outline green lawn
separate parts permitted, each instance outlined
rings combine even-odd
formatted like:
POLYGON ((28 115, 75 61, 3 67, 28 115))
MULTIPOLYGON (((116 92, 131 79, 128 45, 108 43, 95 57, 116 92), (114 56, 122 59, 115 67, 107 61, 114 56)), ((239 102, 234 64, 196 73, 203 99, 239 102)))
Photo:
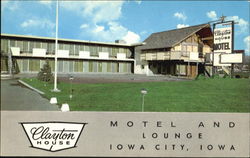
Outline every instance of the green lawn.
POLYGON ((59 104, 66 103, 70 104, 70 109, 74 111, 141 111, 141 107, 142 97, 139 91, 143 88, 147 88, 148 92, 145 97, 145 111, 170 112, 250 112, 250 88, 249 79, 231 79, 227 78, 198 80, 191 81, 171 82, 122 83, 79 84, 73 84, 72 87, 74 90, 73 99, 69 100, 70 87, 70 83, 59 83, 58 87, 61 91, 60 93, 56 93, 49 91, 53 88, 53 84, 49 84, 44 82, 39 81, 35 78, 29 79, 25 78, 21 80, 46 93, 45 98, 57 97, 59 104))

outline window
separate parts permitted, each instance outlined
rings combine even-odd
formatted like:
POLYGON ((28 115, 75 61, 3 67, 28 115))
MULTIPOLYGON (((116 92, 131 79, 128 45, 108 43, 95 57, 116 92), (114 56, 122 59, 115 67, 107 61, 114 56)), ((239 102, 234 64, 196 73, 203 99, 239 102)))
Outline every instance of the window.
POLYGON ((124 48, 119 48, 119 53, 125 53, 124 48))
POLYGON ((187 45, 182 44, 182 55, 184 56, 188 56, 188 55, 187 52, 188 54, 187 49, 187 45))
POLYGON ((20 51, 23 51, 23 41, 17 41, 17 47, 21 48, 20 49, 20 51))
POLYGON ((29 50, 28 45, 28 41, 23 41, 23 52, 28 52, 29 50))
POLYGON ((75 45, 75 55, 78 56, 79 55, 80 45, 75 45))
POLYGON ((119 52, 119 49, 116 47, 112 47, 111 55, 112 57, 116 57, 118 52, 119 52))
POLYGON ((98 49, 97 51, 98 47, 96 46, 90 46, 90 55, 93 56, 98 56, 98 49))
POLYGON ((16 47, 16 41, 14 40, 10 40, 10 47, 16 47))
POLYGON ((83 72, 83 62, 79 60, 80 61, 75 61, 74 64, 74 72, 83 72))
POLYGON ((198 45, 199 58, 202 58, 203 56, 203 45, 201 44, 198 45))
POLYGON ((98 72, 102 72, 102 62, 98 62, 98 72))
POLYGON ((102 51, 104 52, 108 52, 108 47, 102 47, 102 51))
POLYGON ((41 43, 37 41, 36 43, 35 41, 35 48, 41 48, 41 43))
POLYGON ((97 52, 102 52, 103 51, 101 46, 96 46, 97 48, 97 52))
POLYGON ((90 46, 86 45, 84 45, 84 51, 90 51, 90 46))
POLYGON ((4 51, 2 52, 7 53, 8 51, 8 40, 6 39, 1 39, 1 52, 4 51))
POLYGON ((58 44, 58 49, 63 50, 64 48, 63 49, 63 44, 61 43, 58 44))
POLYGON ((29 71, 31 71, 32 73, 32 71, 36 72, 40 70, 40 60, 34 59, 29 59, 29 71))
POLYGON ((69 72, 74 72, 74 61, 69 61, 69 72))
POLYGON ((111 72, 111 62, 108 62, 107 65, 107 72, 111 72))
POLYGON ((74 46, 75 45, 71 44, 69 46, 69 55, 74 55, 74 46))
POLYGON ((42 42, 41 45, 42 45, 41 48, 46 49, 47 52, 48 50, 48 43, 44 42, 42 42))
POLYGON ((93 72, 93 61, 89 61, 89 72, 93 72))
POLYGON ((55 44, 53 43, 48 43, 48 52, 47 50, 48 54, 55 54, 55 44))
POLYGON ((63 44, 63 49, 66 50, 70 50, 70 45, 68 44, 63 44))
POLYGON ((80 45, 79 49, 80 47, 80 51, 84 51, 84 45, 80 45))
POLYGON ((32 53, 33 49, 34 47, 35 49, 35 43, 33 41, 29 41, 29 53, 32 53))

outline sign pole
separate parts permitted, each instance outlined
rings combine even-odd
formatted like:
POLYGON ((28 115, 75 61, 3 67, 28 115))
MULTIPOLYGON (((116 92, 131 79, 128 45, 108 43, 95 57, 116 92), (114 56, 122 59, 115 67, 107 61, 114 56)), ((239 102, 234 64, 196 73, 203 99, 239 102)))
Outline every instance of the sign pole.
MULTIPOLYGON (((233 24, 231 24, 232 30, 232 39, 231 37, 232 47, 231 45, 232 49, 231 47, 232 51, 231 52, 233 55, 234 51, 234 21, 230 22, 233 24)), ((233 78, 234 68, 234 63, 232 63, 231 66, 231 78, 233 78)))
POLYGON ((215 24, 213 24, 213 46, 212 59, 212 75, 213 77, 215 72, 214 63, 214 36, 215 24))

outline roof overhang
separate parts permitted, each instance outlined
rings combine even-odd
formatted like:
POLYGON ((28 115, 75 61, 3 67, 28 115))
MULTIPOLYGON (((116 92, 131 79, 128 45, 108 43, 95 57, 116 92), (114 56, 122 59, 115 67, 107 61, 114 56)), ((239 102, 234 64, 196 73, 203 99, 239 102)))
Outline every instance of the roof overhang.
MULTIPOLYGON (((119 43, 107 42, 90 41, 84 40, 77 40, 61 38, 58 38, 58 41, 70 42, 75 43, 84 43, 95 44, 106 45, 121 46, 132 47, 139 46, 143 45, 143 41, 142 43, 126 44, 119 43)), ((30 36, 31 35, 25 35, 9 34, 1 33, 1 38, 4 37, 21 38, 25 38, 41 40, 52 40, 52 41, 56 39, 52 37, 30 36)))

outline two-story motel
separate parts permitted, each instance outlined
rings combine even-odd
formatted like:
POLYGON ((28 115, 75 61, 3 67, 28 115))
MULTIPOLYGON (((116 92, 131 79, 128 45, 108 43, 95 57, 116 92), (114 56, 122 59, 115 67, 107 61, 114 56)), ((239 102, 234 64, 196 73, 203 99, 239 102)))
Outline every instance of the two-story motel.
MULTIPOLYGON (((151 34, 143 43, 132 44, 99 42, 77 40, 65 39, 58 39, 58 73, 119 73, 126 74, 131 73, 153 75, 166 74, 180 76, 194 77, 199 73, 204 73, 204 58, 206 53, 211 53, 213 42, 213 35, 209 24, 202 24, 194 26, 151 34)), ((55 46, 55 39, 53 38, 29 36, 6 34, 1 34, 1 72, 8 71, 8 53, 11 53, 13 69, 15 73, 37 73, 42 67, 46 60, 49 60, 53 72, 54 68, 55 46)))
MULTIPOLYGON (((133 73, 134 59, 134 49, 136 44, 133 45, 121 43, 116 43, 98 42, 77 40, 63 39, 58 39, 58 73, 100 73, 120 73, 124 74, 129 73, 133 73)), ((11 53, 13 69, 14 73, 38 73, 47 59, 54 72, 55 44, 55 39, 53 38, 30 36, 17 35, 7 34, 1 34, 1 72, 8 70, 8 53, 11 53)))

